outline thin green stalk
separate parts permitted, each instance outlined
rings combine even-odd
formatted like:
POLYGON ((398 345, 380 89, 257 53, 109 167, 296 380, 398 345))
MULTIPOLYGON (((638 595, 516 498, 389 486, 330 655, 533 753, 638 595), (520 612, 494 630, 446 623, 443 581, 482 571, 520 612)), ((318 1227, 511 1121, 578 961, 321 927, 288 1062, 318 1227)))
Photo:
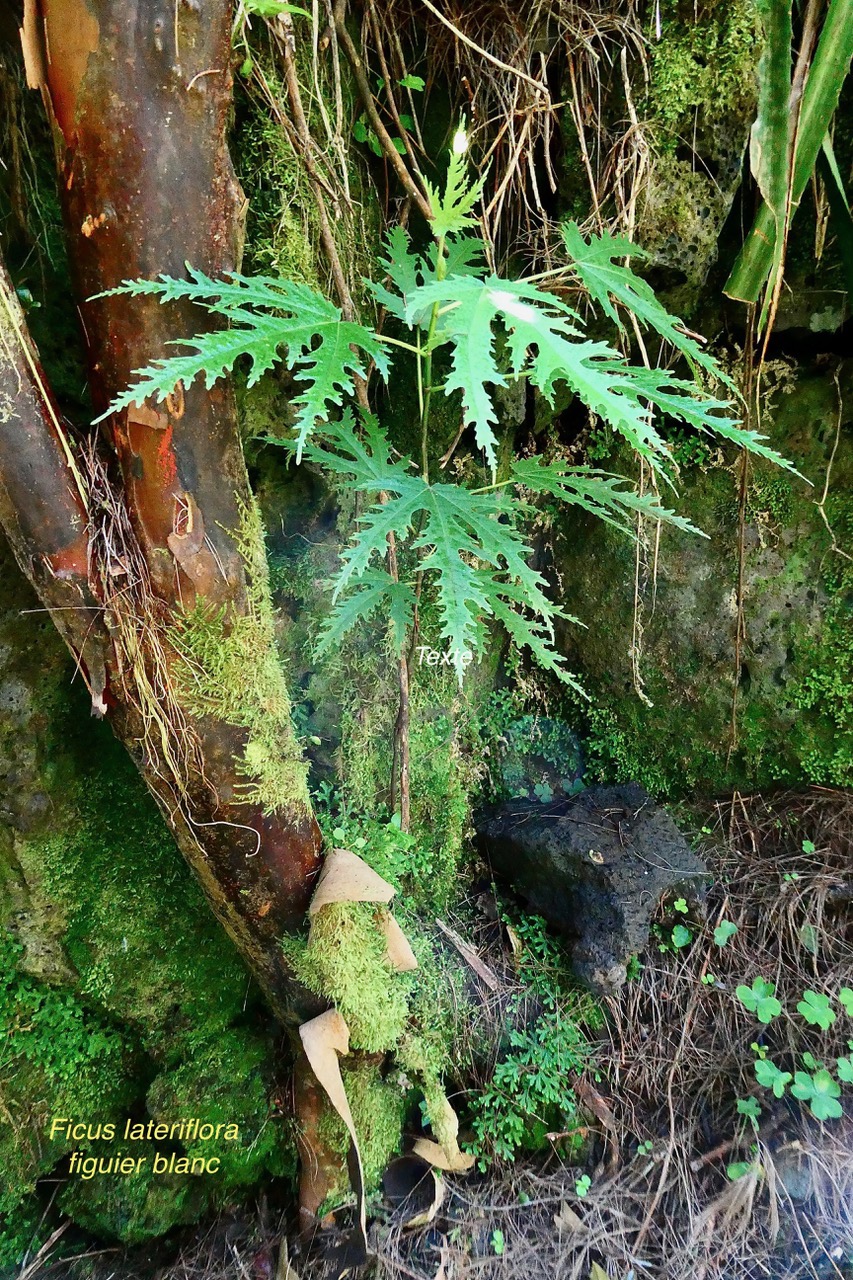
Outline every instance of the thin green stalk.
MULTIPOLYGON (((432 393, 434 388, 432 384, 433 348, 439 315, 439 303, 435 302, 431 312, 424 362, 424 378, 425 386, 421 418, 422 432, 422 474, 425 482, 429 484, 428 447, 428 434, 432 393)), ((437 242, 436 271, 436 280, 441 281, 445 278, 446 266, 444 255, 445 237, 440 235, 437 242)))
POLYGON ((510 478, 503 481, 473 489, 471 492, 477 494, 484 494, 510 485, 516 483, 515 478, 510 478))
POLYGON ((420 354, 420 347, 389 336, 383 333, 381 337, 382 342, 394 345, 410 352, 416 355, 420 354))

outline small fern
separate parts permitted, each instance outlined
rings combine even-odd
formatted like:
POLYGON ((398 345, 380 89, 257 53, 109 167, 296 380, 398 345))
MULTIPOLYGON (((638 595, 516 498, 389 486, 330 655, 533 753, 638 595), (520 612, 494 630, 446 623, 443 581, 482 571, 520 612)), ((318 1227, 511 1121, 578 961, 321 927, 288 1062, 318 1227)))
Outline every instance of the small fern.
POLYGON ((339 308, 306 285, 264 277, 211 279, 189 266, 187 280, 128 281, 117 292, 196 302, 224 325, 180 342, 191 352, 156 361, 111 405, 112 412, 152 395, 162 399, 177 385, 203 375, 208 386, 248 355, 250 385, 281 360, 300 383, 294 435, 277 440, 368 499, 333 586, 333 609, 317 643, 321 652, 337 645, 352 627, 379 613, 388 618, 399 653, 410 642, 422 589, 434 594, 441 636, 452 652, 460 683, 471 652, 483 652, 488 619, 499 621, 516 644, 569 684, 576 684, 554 645, 554 621, 568 617, 548 596, 546 581, 535 569, 521 528, 539 494, 582 508, 632 536, 637 514, 699 533, 653 494, 639 494, 625 477, 538 457, 514 461, 507 479, 497 480, 498 419, 493 390, 526 377, 550 403, 563 383, 670 484, 673 456, 657 425, 662 418, 677 418, 699 433, 729 441, 791 470, 790 464, 733 416, 731 401, 709 394, 697 379, 707 376, 731 390, 731 383, 696 337, 687 331, 625 263, 642 252, 625 239, 604 233, 585 238, 573 222, 562 228, 568 262, 552 287, 573 283, 621 330, 624 312, 686 359, 695 378, 683 379, 664 368, 634 367, 613 345, 586 337, 578 311, 535 279, 507 280, 486 271, 475 211, 483 181, 469 181, 463 155, 453 152, 443 191, 429 187, 435 241, 426 254, 415 253, 406 230, 396 226, 386 240, 385 282, 370 285, 376 299, 410 339, 387 336, 343 319, 339 308), (397 458, 381 425, 368 413, 355 420, 350 406, 356 378, 365 378, 371 363, 388 378, 393 347, 406 349, 417 361, 422 446, 418 469, 410 460, 397 458), (460 397, 464 420, 491 472, 491 483, 479 488, 429 480, 429 455, 433 357, 444 349, 450 362, 443 392, 460 397), (383 564, 392 534, 405 554, 397 559, 412 568, 402 576, 383 564))

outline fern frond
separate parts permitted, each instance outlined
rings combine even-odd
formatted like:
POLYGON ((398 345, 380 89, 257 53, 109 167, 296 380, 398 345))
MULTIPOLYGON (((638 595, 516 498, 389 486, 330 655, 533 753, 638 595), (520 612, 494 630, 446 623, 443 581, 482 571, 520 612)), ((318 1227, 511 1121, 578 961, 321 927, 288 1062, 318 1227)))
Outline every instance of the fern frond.
POLYGON ((670 524, 686 532, 707 536, 688 520, 663 506, 656 493, 639 494, 627 477, 585 466, 570 466, 561 461, 547 464, 537 457, 515 461, 512 466, 512 477, 522 486, 535 492, 553 496, 570 505, 576 505, 630 536, 636 537, 635 528, 627 517, 630 511, 652 519, 670 524))
POLYGON ((136 382, 117 397, 103 416, 153 396, 162 401, 181 380, 187 385, 202 375, 208 387, 232 368, 241 355, 250 357, 249 386, 281 360, 305 388, 293 399, 298 411, 295 423, 297 462, 316 422, 328 419, 330 407, 341 405, 354 389, 354 377, 366 377, 366 364, 372 359, 383 376, 388 376, 389 362, 385 345, 377 335, 361 325, 343 320, 339 307, 306 285, 268 277, 244 277, 235 273, 216 281, 189 266, 187 281, 163 276, 157 281, 130 281, 109 292, 159 296, 161 302, 188 300, 229 321, 229 327, 178 340, 173 344, 193 349, 187 354, 155 361, 146 368, 135 371, 136 382))
POLYGON ((693 366, 703 367, 734 390, 734 384, 718 363, 695 339, 685 332, 682 322, 665 309, 648 283, 633 272, 628 265, 614 260, 632 257, 642 258, 648 256, 643 249, 626 238, 607 233, 591 234, 587 241, 573 221, 561 226, 563 239, 575 273, 589 296, 620 329, 624 331, 623 319, 614 303, 620 304, 636 317, 641 326, 655 331, 684 355, 693 366))

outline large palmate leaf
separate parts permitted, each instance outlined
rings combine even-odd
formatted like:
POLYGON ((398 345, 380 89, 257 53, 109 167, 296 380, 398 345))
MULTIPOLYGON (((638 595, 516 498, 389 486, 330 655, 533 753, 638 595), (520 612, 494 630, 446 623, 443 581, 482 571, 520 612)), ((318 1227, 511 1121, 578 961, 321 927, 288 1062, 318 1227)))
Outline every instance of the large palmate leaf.
POLYGON ((201 374, 209 387, 245 354, 251 359, 249 386, 281 360, 305 388, 295 396, 297 461, 316 422, 327 419, 330 407, 341 405, 354 389, 353 378, 366 376, 366 363, 373 360, 383 375, 388 375, 388 359, 383 341, 366 327, 344 320, 338 307, 306 285, 271 277, 230 275, 217 281, 188 266, 188 279, 180 280, 165 276, 155 280, 129 281, 110 292, 158 296, 162 302, 187 299, 226 319, 230 326, 174 342, 190 349, 192 353, 159 360, 136 372, 137 382, 114 399, 108 413, 141 401, 151 395, 164 400, 180 381, 188 385, 201 374))
POLYGON ((642 327, 655 331, 684 355, 692 364, 700 366, 731 385, 731 381, 713 358, 695 339, 685 332, 681 321, 664 308, 647 282, 634 274, 630 267, 616 260, 631 257, 647 257, 645 251, 625 237, 611 235, 605 232, 585 239, 574 221, 562 225, 562 236, 576 275, 590 297, 621 330, 624 325, 616 303, 634 315, 642 327))
POLYGON ((378 611, 387 614, 392 624, 395 647, 400 651, 414 619, 415 595, 409 583, 395 581, 385 569, 375 567, 365 571, 355 586, 339 601, 322 627, 316 647, 317 656, 321 657, 339 645, 346 635, 355 625, 368 619, 378 611))
POLYGON ((794 465, 764 442, 767 438, 755 430, 742 428, 739 420, 727 415, 729 403, 708 396, 700 398, 690 394, 696 389, 693 383, 675 377, 664 370, 648 370, 644 368, 632 368, 630 385, 624 388, 624 394, 635 397, 640 404, 643 399, 651 401, 665 414, 678 418, 702 433, 725 439, 798 475, 794 465))
MULTIPOLYGON (((349 413, 340 422, 330 423, 306 448, 306 458, 347 479, 347 487, 383 495, 361 515, 355 537, 342 556, 342 566, 334 585, 335 610, 326 628, 330 641, 377 607, 386 581, 376 576, 391 532, 421 553, 417 566, 434 587, 441 631, 461 681, 468 653, 482 651, 484 640, 483 618, 498 617, 538 658, 569 682, 573 682, 559 655, 552 651, 554 618, 567 616, 545 596, 546 581, 529 564, 530 551, 514 523, 525 504, 510 501, 503 492, 478 492, 453 484, 428 484, 403 461, 392 461, 390 445, 375 420, 366 419, 362 438, 357 435, 349 413)), ((411 595, 397 592, 400 618, 411 595)))
POLYGON ((583 465, 573 466, 561 461, 546 464, 540 457, 517 460, 512 465, 512 476, 522 486, 535 492, 551 495, 570 505, 578 506, 632 537, 636 536, 634 526, 628 518, 629 513, 637 513, 652 519, 671 524, 683 531, 706 536, 689 521, 663 506, 655 493, 639 494, 627 478, 583 465))
POLYGON ((451 370, 445 384, 446 393, 461 392, 465 423, 474 427, 478 446, 482 448, 493 471, 496 464, 496 440, 493 429, 497 419, 489 388, 506 384, 506 375, 526 375, 553 404, 556 385, 564 381, 590 409, 617 430, 657 470, 668 461, 668 447, 655 428, 650 407, 658 406, 671 415, 689 421, 697 417, 715 422, 714 412, 727 406, 704 396, 694 384, 676 380, 666 371, 635 368, 606 343, 585 340, 576 325, 578 314, 560 299, 523 280, 450 276, 413 290, 405 314, 410 325, 425 308, 439 304, 436 344, 449 343, 452 347, 451 370), (497 325, 506 333, 507 371, 499 369, 496 357, 497 325))

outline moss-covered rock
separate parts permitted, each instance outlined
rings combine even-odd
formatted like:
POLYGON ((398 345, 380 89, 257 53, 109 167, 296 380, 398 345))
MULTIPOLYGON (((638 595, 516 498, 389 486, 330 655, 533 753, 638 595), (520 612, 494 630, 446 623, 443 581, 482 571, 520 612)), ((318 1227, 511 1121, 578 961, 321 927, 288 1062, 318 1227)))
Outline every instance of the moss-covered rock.
POLYGON ((735 456, 710 455, 683 468, 679 507, 710 537, 706 540, 663 527, 656 564, 653 544, 642 558, 639 624, 635 629, 635 552, 630 540, 596 523, 567 518, 555 546, 565 608, 589 626, 589 631, 565 628, 561 641, 593 697, 592 708, 577 715, 586 724, 588 773, 602 779, 637 780, 657 794, 681 795, 695 789, 710 792, 808 780, 846 785, 853 781, 853 739, 847 709, 851 690, 850 567, 843 555, 853 526, 849 494, 853 476, 853 444, 849 435, 851 366, 845 366, 841 383, 843 414, 825 508, 838 550, 818 507, 836 440, 840 399, 825 369, 800 370, 779 394, 763 428, 812 485, 756 459, 750 460, 744 536, 744 637, 738 694, 736 740, 732 735, 737 610, 739 473, 735 456), (635 688, 632 652, 641 680, 642 698, 635 688))
POLYGON ((129 1113, 172 1121, 186 1118, 233 1121, 240 1126, 240 1142, 229 1146, 217 1177, 179 1177, 170 1184, 118 1178, 69 1179, 60 1198, 61 1208, 98 1233, 135 1241, 192 1218, 263 1176, 293 1172, 291 1136, 273 1116, 273 1041, 246 970, 213 917, 138 776, 107 726, 91 719, 87 698, 61 643, 3 547, 0 624, 0 1069, 4 1082, 0 1112, 0 1265, 13 1262, 33 1233, 24 1240, 18 1224, 28 1219, 36 1182, 89 1142, 50 1134, 50 1120, 62 1115, 80 1122, 122 1122, 129 1113))
POLYGON ((674 271, 692 288, 702 283, 717 255, 718 240, 740 182, 744 154, 757 102, 756 68, 762 44, 755 6, 748 0, 713 0, 698 6, 687 0, 668 0, 658 8, 659 30, 649 31, 649 76, 643 108, 644 125, 650 146, 650 164, 647 179, 643 182, 638 213, 637 238, 652 254, 655 262, 674 271))

